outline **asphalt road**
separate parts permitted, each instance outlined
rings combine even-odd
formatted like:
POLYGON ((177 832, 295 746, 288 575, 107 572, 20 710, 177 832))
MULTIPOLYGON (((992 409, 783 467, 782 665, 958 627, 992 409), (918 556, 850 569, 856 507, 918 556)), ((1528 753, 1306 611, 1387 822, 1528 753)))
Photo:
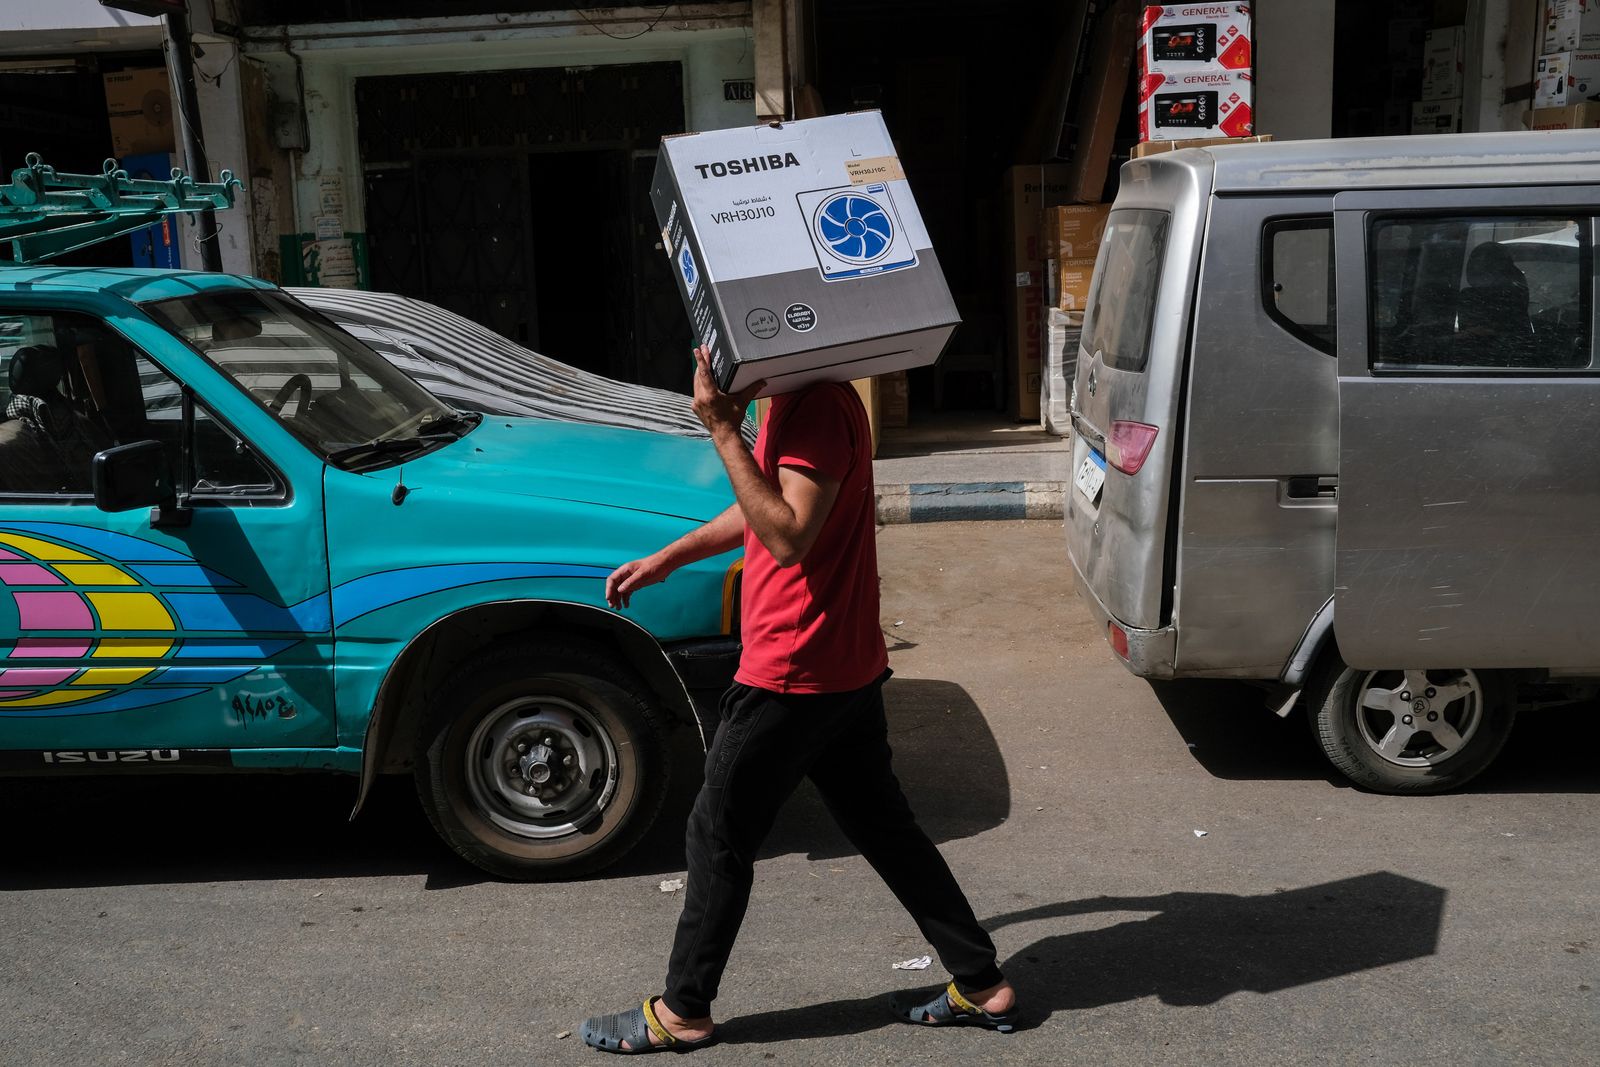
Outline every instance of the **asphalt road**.
MULTIPOLYGON (((1071 592, 1058 523, 899 525, 880 533, 886 623, 896 675, 887 692, 898 767, 907 791, 994 935, 1027 1009, 1027 1029, 1012 1036, 906 1028, 886 1015, 886 995, 940 981, 940 972, 892 971, 891 964, 927 951, 915 928, 806 792, 789 804, 759 866, 752 909, 717 1004, 725 1041, 695 1056, 703 1064, 1355 1064, 1600 1063, 1600 801, 1595 761, 1600 723, 1592 708, 1525 716, 1500 763, 1471 794, 1410 800, 1367 795, 1331 779, 1301 722, 1275 720, 1244 690, 1215 684, 1150 687, 1120 669, 1071 592)), ((585 882, 531 886, 487 881, 436 843, 404 781, 384 784, 356 823, 343 822, 354 788, 348 781, 294 778, 12 782, 0 787, 0 1064, 559 1064, 609 1062, 568 1035, 582 1017, 658 991, 679 898, 657 884, 682 872, 681 828, 692 785, 685 774, 653 843, 619 869, 585 882)))

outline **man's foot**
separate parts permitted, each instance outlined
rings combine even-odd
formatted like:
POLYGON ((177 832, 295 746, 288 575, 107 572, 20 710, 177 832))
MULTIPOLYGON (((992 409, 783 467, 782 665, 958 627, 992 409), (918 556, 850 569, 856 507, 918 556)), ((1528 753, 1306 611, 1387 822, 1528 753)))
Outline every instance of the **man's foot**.
POLYGON ((1015 990, 1008 981, 1002 979, 1000 983, 987 989, 968 995, 967 999, 985 1012, 995 1015, 1007 1015, 1016 1007, 1016 997, 1015 990))
POLYGON ((589 1046, 608 1052, 623 1054, 638 1054, 666 1050, 685 1051, 711 1044, 715 1027, 710 1017, 687 1020, 671 1010, 660 997, 652 997, 631 1010, 590 1018, 579 1027, 582 1038, 589 1046))
POLYGON ((891 998, 891 1006, 895 1014, 904 1021, 923 1026, 975 1026, 1010 1034, 1015 1028, 1016 993, 1007 981, 1003 980, 996 985, 972 994, 962 995, 953 981, 926 1001, 927 992, 891 998))
MULTIPOLYGON (((656 1017, 666 1031, 679 1041, 689 1043, 703 1041, 711 1037, 714 1031, 714 1023, 710 1016, 693 1019, 688 1019, 678 1015, 666 1004, 663 998, 659 997, 653 999, 652 1005, 656 1017)), ((662 1043, 652 1029, 651 1038, 652 1045, 662 1043)))

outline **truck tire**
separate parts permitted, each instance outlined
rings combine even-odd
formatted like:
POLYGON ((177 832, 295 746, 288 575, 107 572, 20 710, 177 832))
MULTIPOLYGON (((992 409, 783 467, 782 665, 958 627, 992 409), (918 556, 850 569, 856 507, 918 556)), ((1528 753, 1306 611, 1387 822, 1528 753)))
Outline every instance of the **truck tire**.
POLYGON ((659 812, 667 790, 669 772, 662 721, 646 685, 620 658, 584 643, 519 641, 498 645, 466 661, 441 687, 418 739, 414 775, 421 802, 437 832, 463 858, 492 874, 515 880, 570 878, 592 873, 616 861, 642 839, 659 812))
POLYGON ((1335 767, 1357 785, 1375 792, 1399 795, 1440 793, 1460 788, 1487 768, 1504 746, 1515 718, 1513 689, 1506 677, 1496 672, 1463 669, 1359 671, 1346 666, 1335 653, 1328 654, 1307 683, 1305 699, 1312 726, 1322 750, 1335 767))

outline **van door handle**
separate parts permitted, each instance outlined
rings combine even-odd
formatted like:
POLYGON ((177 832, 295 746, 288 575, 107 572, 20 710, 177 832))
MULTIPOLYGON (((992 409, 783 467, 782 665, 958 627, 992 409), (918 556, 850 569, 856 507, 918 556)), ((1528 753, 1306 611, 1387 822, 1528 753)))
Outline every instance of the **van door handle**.
POLYGON ((1336 476, 1297 476, 1283 479, 1284 486, 1283 495, 1286 499, 1303 500, 1336 500, 1338 480, 1336 476))

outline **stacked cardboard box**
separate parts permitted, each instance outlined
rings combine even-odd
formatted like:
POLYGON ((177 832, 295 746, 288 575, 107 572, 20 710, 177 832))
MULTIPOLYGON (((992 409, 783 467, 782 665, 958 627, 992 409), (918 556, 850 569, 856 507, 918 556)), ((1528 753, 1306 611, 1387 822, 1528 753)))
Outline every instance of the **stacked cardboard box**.
POLYGON ((1411 132, 1415 134, 1452 133, 1461 130, 1461 109, 1464 81, 1464 55, 1465 29, 1462 25, 1429 29, 1425 34, 1421 91, 1421 99, 1412 105, 1411 132))
POLYGON ((174 147, 174 120, 169 75, 164 67, 121 71, 105 74, 103 80, 114 153, 118 159, 145 154, 171 152, 174 147))
POLYGON ((1063 437, 1070 431, 1070 393, 1074 379, 1082 329, 1082 317, 1051 307, 1047 314, 1044 374, 1042 378, 1041 421, 1046 432, 1063 437))
POLYGON ((1110 204, 1074 204, 1050 208, 1047 212, 1047 300, 1050 307, 1074 314, 1080 321, 1086 305, 1095 261, 1110 210, 1110 204))
POLYGON ((1167 152, 1193 148, 1200 148, 1240 144, 1269 142, 1274 139, 1269 133, 1247 137, 1235 138, 1202 138, 1182 140, 1143 142, 1135 145, 1132 150, 1132 158, 1138 159, 1167 152))
POLYGON ((1006 214, 1006 273, 1005 284, 1008 313, 1006 326, 1009 411, 1014 419, 1027 422, 1038 421, 1041 382, 1043 325, 1047 294, 1046 210, 1070 200, 1070 167, 1064 164, 1018 165, 1007 171, 1004 198, 1006 214))
POLYGON ((1139 113, 1140 141, 1247 136, 1253 133, 1252 25, 1249 5, 1240 3, 1149 6, 1145 7, 1138 53, 1140 94, 1139 113))
POLYGON ((1591 125, 1574 108, 1600 100, 1600 0, 1544 0, 1544 20, 1539 55, 1535 61, 1533 113, 1524 121, 1532 129, 1572 128, 1591 125))

